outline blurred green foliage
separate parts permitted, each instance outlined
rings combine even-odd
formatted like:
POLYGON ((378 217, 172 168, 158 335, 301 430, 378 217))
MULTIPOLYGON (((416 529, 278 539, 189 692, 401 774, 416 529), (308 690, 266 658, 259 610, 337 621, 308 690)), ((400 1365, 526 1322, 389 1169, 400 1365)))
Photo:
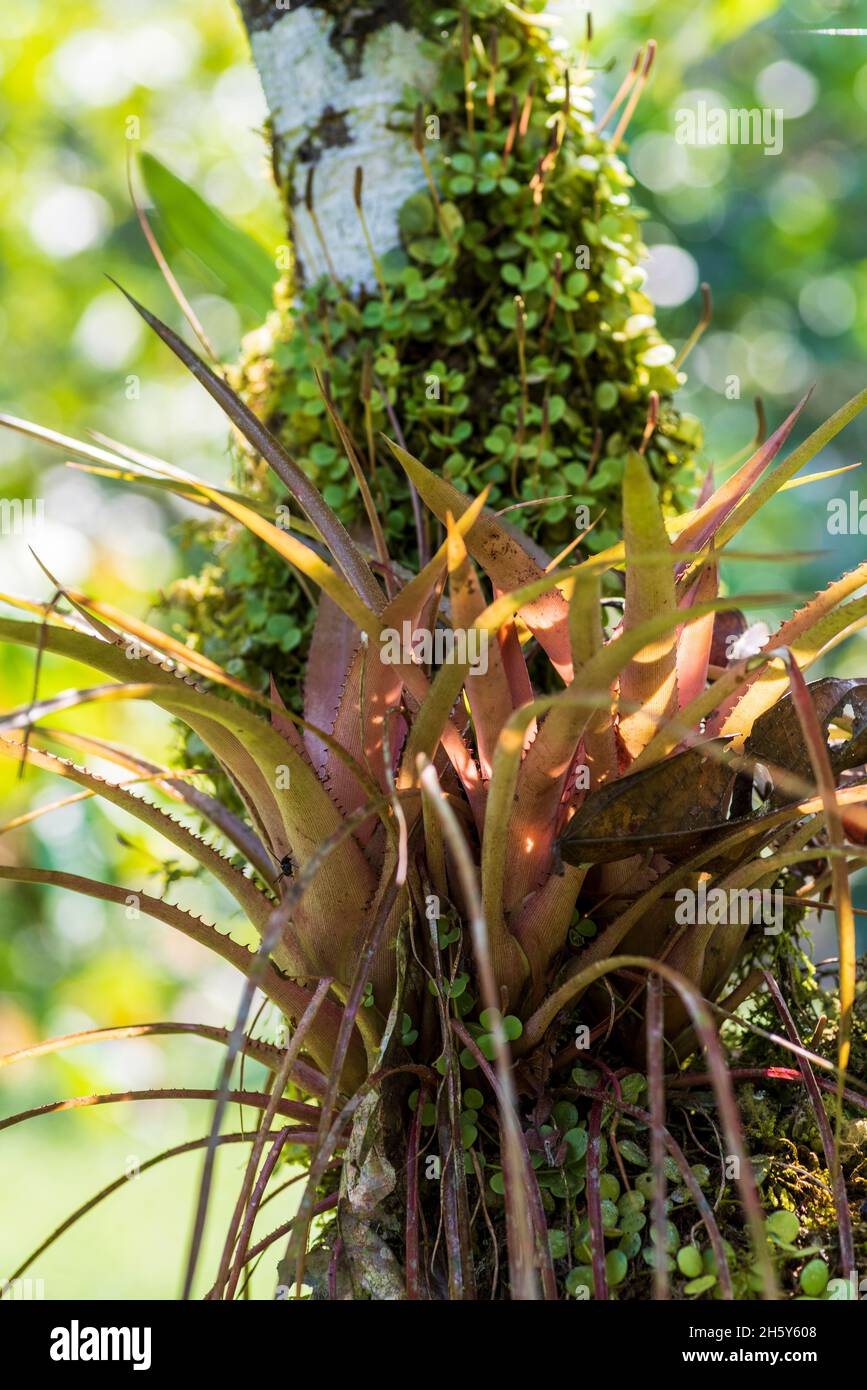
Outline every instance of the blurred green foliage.
MULTIPOLYGON (((267 261, 283 235, 276 198, 268 181, 263 102, 239 19, 231 3, 72 0, 65 5, 30 0, 4 9, 0 81, 0 409, 76 434, 97 428, 221 479, 227 470, 226 434, 220 414, 148 335, 104 274, 109 273, 168 316, 174 307, 141 233, 127 190, 127 155, 146 149, 178 171, 232 222, 254 230, 267 261)), ((19 887, 2 894, 0 942, 0 1051, 78 1029, 171 1017, 224 1023, 237 1005, 237 985, 232 973, 146 919, 127 921, 123 910, 70 894, 19 887)), ((0 590, 42 598, 52 591, 27 549, 32 545, 66 582, 99 589, 133 612, 147 612, 156 588, 181 572, 173 530, 188 508, 138 497, 64 468, 63 458, 4 430, 0 435, 0 493, 44 501, 45 521, 33 534, 0 536, 0 590)), ((4 1136, 4 1171, 17 1177, 5 1183, 0 1221, 0 1275, 5 1275, 73 1206, 123 1171, 128 1154, 144 1159, 166 1146, 207 1132, 208 1106, 118 1105, 72 1117, 54 1116, 4 1136)), ((195 1156, 162 1167, 98 1210, 39 1264, 49 1298, 76 1295, 174 1297, 200 1159, 195 1156)), ((65 1095, 170 1084, 208 1085, 216 1075, 219 1054, 211 1044, 135 1041, 81 1048, 3 1072, 3 1114, 65 1095)), ((166 843, 86 799, 0 835, 1 856, 159 891, 166 843)), ((233 357, 255 314, 238 315, 231 286, 208 274, 193 252, 172 247, 176 269, 219 351, 233 357)), ((169 723, 141 704, 112 713, 84 708, 80 728, 123 744, 126 730, 158 760, 173 736, 169 723)), ((19 782, 13 762, 0 761, 1 824, 67 795, 60 780, 32 774, 19 782)), ((6 651, 0 677, 4 709, 29 699, 33 662, 6 651)), ((176 896, 237 933, 228 904, 189 879, 175 887, 176 896)), ((40 694, 89 683, 93 673, 53 659, 44 665, 40 694)), ((169 246, 172 238, 154 217, 154 229, 169 246)), ((240 1149, 225 1164, 234 1174, 240 1149)))

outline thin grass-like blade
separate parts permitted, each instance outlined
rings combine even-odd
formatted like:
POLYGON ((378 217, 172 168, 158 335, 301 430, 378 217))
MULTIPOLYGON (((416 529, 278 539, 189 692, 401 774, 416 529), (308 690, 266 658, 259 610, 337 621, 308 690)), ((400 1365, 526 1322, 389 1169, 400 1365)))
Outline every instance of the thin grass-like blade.
MULTIPOLYGON (((130 1179, 129 1171, 125 1173, 103 1188, 69 1215, 18 1267, 10 1277, 10 1281, 17 1279, 64 1234, 86 1215, 115 1192, 128 1188, 130 1179)), ((141 1176, 150 1169, 174 1157, 199 1150, 207 1145, 209 1138, 203 1137, 174 1146, 142 1162, 136 1169, 136 1175, 141 1176)), ((219 1144, 249 1143, 254 1139, 254 1134, 231 1133, 219 1136, 219 1144)))
MULTIPOLYGON (((43 1104, 0 1120, 0 1131, 43 1115, 103 1105, 142 1101, 162 1101, 168 1099, 193 1099, 212 1100, 216 1093, 212 1088, 155 1088, 143 1090, 128 1090, 123 1092, 91 1094, 43 1104)), ((318 1109, 281 1097, 278 1112, 309 1125, 318 1119, 318 1109)), ((230 1101, 240 1104, 265 1109, 270 1098, 267 1094, 244 1090, 230 1091, 230 1101)))
MULTIPOLYGON (((101 1042, 155 1036, 195 1036, 223 1044, 228 1043, 229 1033, 227 1029, 213 1025, 193 1023, 159 1021, 89 1029, 46 1040, 0 1055, 0 1069, 71 1048, 101 1042)), ((275 1045, 248 1035, 243 1044, 243 1052, 272 1071, 280 1066, 285 1057, 285 1050, 275 1045)), ((309 1066, 296 1060, 293 1064, 293 1074, 299 1085, 312 1094, 318 1094, 324 1079, 309 1066)))
POLYGON ((665 1102, 663 1066, 664 1024, 662 981, 658 976, 649 975, 647 982, 647 1001, 646 1024, 648 1087, 651 1118, 651 1171, 653 1175, 652 1226, 654 1248, 653 1273, 654 1298, 660 1302, 668 1298, 667 1250, 666 1241, 665 1173, 664 1168, 665 1102))
POLYGON ((849 876, 845 858, 845 835, 837 799, 835 780, 824 735, 806 685, 794 654, 790 654, 788 665, 793 700, 807 746, 813 771, 822 799, 829 839, 833 848, 841 852, 831 858, 831 870, 837 919, 840 981, 840 1015, 838 1043, 837 1139, 839 1145, 842 1123, 842 1098, 851 1049, 852 1018, 856 992, 856 936, 849 876))
MULTIPOLYGON (((635 771, 667 755, 683 738, 685 729, 707 719, 706 733, 733 735, 740 744, 747 738, 756 719, 776 702, 785 691, 788 683, 784 672, 754 658, 735 663, 678 712, 677 717, 659 731, 636 762, 635 771)), ((867 617, 867 598, 855 599, 843 605, 840 600, 867 581, 866 563, 832 585, 774 633, 763 649, 769 656, 784 645, 794 650, 803 670, 867 617)))
POLYGON ((551 994, 527 1022, 520 1042, 523 1053, 539 1044, 556 1016, 592 983, 610 973, 622 969, 637 969, 658 973, 680 996, 689 1013, 697 1035, 706 1053, 729 1154, 737 1158, 738 1185, 747 1225, 750 1231, 755 1259, 762 1279, 765 1299, 777 1298, 776 1279, 770 1259, 763 1217, 752 1166, 745 1148, 738 1110, 728 1069, 707 1006, 693 985, 663 962, 640 956, 621 955, 601 961, 580 971, 551 994))
POLYGON ((485 919, 475 870, 457 820, 443 795, 432 764, 421 766, 420 777, 426 799, 439 819, 446 840, 453 854, 470 918, 470 927, 477 972, 485 1007, 493 1011, 494 1024, 492 1031, 494 1040, 498 1106, 503 1137, 502 1152, 507 1191, 510 1265, 513 1297, 533 1301, 539 1297, 535 1230, 526 1195, 522 1141, 517 1108, 517 1096, 511 1066, 511 1057, 500 1014, 501 1000, 497 982, 505 978, 497 956, 499 943, 491 940, 485 919))
POLYGON ((718 532, 717 540, 720 549, 786 484, 796 483, 795 474, 818 453, 849 423, 862 411, 867 403, 867 387, 849 400, 824 422, 784 460, 775 466, 767 477, 756 486, 739 504, 718 532))
MULTIPOLYGON (((323 843, 343 830, 344 820, 306 761, 265 721, 243 707, 198 690, 148 661, 130 660, 115 646, 63 629, 0 619, 0 638, 36 647, 41 635, 46 649, 90 665, 123 682, 86 693, 77 692, 12 713, 0 721, 0 728, 33 721, 54 709, 91 700, 147 698, 181 718, 215 751, 223 764, 235 770, 255 823, 261 825, 276 863, 291 849, 299 868, 316 861, 323 843), (129 683, 128 677, 143 667, 151 679, 143 684, 129 683), (278 776, 285 785, 277 792, 278 776)), ((349 836, 341 844, 310 888, 310 896, 293 919, 296 931, 318 973, 340 974, 340 963, 352 953, 352 931, 360 930, 375 881, 359 846, 349 836)))
POLYGON ((31 737, 54 741, 67 747, 90 753, 123 768, 153 777, 159 790, 176 802, 185 802, 218 829, 269 882, 273 872, 273 864, 262 843, 246 823, 229 811, 222 802, 188 783, 186 778, 169 769, 143 759, 129 750, 111 742, 70 730, 40 726, 31 731, 31 737))
MULTIPOLYGON (((867 560, 831 584, 777 629, 769 638, 763 649, 768 654, 785 648, 791 650, 800 668, 805 671, 819 656, 828 643, 842 631, 867 613, 867 599, 855 598, 848 605, 842 602, 867 582, 867 560)), ((718 722, 721 726, 718 732, 735 735, 739 743, 748 736, 759 716, 776 704, 787 689, 789 684, 787 672, 777 663, 757 672, 744 695, 729 709, 722 705, 723 720, 714 720, 709 730, 714 733, 718 722)))

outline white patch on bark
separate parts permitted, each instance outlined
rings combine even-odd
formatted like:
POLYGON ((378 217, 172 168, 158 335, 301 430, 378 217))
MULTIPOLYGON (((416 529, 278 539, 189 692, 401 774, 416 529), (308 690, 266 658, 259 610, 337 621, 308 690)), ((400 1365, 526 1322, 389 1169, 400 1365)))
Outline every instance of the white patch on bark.
POLYGON ((344 115, 351 142, 323 149, 314 169, 314 205, 337 275, 355 289, 375 287, 376 280, 353 197, 355 167, 360 164, 364 171, 363 208, 373 244, 379 256, 399 243, 397 213, 405 199, 424 185, 424 175, 409 133, 387 129, 387 122, 405 83, 429 91, 435 78, 436 66, 420 54, 421 37, 392 22, 366 38, 360 76, 352 79, 340 54, 327 40, 332 23, 322 11, 308 6, 281 19, 269 29, 252 34, 251 45, 280 146, 281 178, 292 172, 296 251, 308 283, 328 271, 327 264, 303 199, 308 164, 297 158, 297 150, 316 129, 327 107, 344 115))

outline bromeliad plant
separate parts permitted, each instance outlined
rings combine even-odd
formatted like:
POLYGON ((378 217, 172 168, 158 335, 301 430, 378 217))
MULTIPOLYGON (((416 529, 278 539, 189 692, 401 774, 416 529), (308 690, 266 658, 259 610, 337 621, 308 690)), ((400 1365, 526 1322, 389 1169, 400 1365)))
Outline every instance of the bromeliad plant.
MULTIPOLYGON (((847 873, 863 861, 867 683, 848 679, 805 683, 803 672, 867 618, 867 563, 837 581, 754 644, 717 586, 722 551, 776 491, 811 481, 799 471, 867 402, 864 390, 783 460, 779 457, 802 406, 724 483, 687 514, 666 517, 642 450, 629 452, 623 483, 623 541, 586 560, 552 559, 393 442, 389 448, 444 532, 432 559, 411 576, 389 556, 351 439, 324 385, 322 395, 367 503, 371 545, 352 539, 300 468, 239 398, 169 328, 135 305, 277 475, 301 514, 288 530, 239 497, 159 461, 77 442, 9 417, 2 421, 114 475, 141 475, 219 512, 267 545, 320 593, 302 716, 248 687, 189 645, 59 582, 48 606, 3 597, 35 618, 0 621, 1 639, 88 664, 111 682, 33 702, 2 717, 3 751, 120 805, 190 855, 231 894, 260 938, 254 955, 171 900, 135 891, 136 906, 215 951, 247 977, 216 1097, 185 1291, 189 1294, 204 1226, 214 1154, 227 1101, 238 1096, 264 1111, 210 1297, 234 1298, 267 1240, 253 1243, 253 1224, 281 1154, 309 1153, 307 1182, 281 1269, 287 1287, 334 1298, 608 1297, 611 1286, 652 1273, 655 1295, 665 1296, 678 1234, 665 1176, 706 1227, 709 1249, 677 1261, 698 1293, 775 1295, 775 1265, 711 1006, 724 995, 733 1010, 761 981, 747 965, 767 942, 752 905, 764 889, 798 903, 833 887, 841 943, 837 1081, 819 1081, 781 995, 769 977, 816 1112, 836 1203, 843 1275, 854 1268, 848 1202, 819 1085, 836 1092, 837 1112, 866 1100, 844 1084, 855 990, 854 932, 847 873), (54 711, 115 699, 148 699, 186 723, 218 760, 247 809, 242 818, 180 774, 118 747, 41 725, 54 711), (677 1058, 704 1051, 753 1251, 726 1245, 702 1188, 708 1173, 690 1165, 665 1120, 664 1048, 678 1085, 677 1058), (265 1045, 245 1033, 257 986, 292 1025, 288 1046, 265 1045), (269 1095, 231 1089, 232 1066, 239 1051, 265 1061, 275 1076, 269 1095), (47 749, 56 740, 115 763, 131 776, 111 782, 47 749), (207 839, 129 788, 143 781, 212 827, 207 839), (536 695, 527 668, 531 648, 557 673, 536 695), (649 1130, 651 1177, 630 1187, 623 1161, 646 1166, 643 1131, 649 1130), (605 588, 612 576, 624 579, 623 611, 605 588), (643 1242, 645 1194, 652 1198, 651 1240, 643 1242)), ((7 863, 0 877, 61 886, 123 904, 131 889, 7 863)), ((772 595, 739 595, 740 608, 773 602, 772 595)))

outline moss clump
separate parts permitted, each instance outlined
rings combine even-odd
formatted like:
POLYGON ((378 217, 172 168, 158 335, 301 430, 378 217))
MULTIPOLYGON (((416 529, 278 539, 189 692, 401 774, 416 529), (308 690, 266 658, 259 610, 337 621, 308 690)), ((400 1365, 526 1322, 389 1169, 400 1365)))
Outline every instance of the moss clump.
MULTIPOLYGON (((617 540, 624 454, 642 438, 651 390, 661 397, 660 425, 647 455, 666 500, 682 503, 694 482, 699 426, 673 409, 674 351, 658 334, 651 303, 642 290, 640 212, 630 200, 631 179, 621 157, 595 132, 587 70, 572 72, 566 105, 566 67, 541 33, 489 0, 472 0, 466 30, 457 10, 441 10, 427 20, 427 45, 439 68, 437 87, 422 109, 408 87, 393 118, 404 125, 436 187, 414 194, 400 210, 401 245, 376 262, 377 290, 353 296, 327 278, 302 290, 294 301, 288 278, 278 289, 278 306, 263 328, 249 337, 232 381, 281 439, 347 526, 364 533, 366 522, 357 484, 315 381, 320 373, 354 439, 395 561, 414 563, 418 538, 407 484, 381 437, 402 433, 408 448, 468 493, 490 486, 493 508, 529 503, 508 518, 556 554, 591 517, 599 520, 585 542, 591 552, 617 540)), ((246 538, 228 534, 206 596, 192 600, 185 585, 172 593, 179 628, 250 683, 261 688, 272 671, 288 699, 294 696, 312 621, 310 597, 246 538)), ((263 469, 242 455, 235 480, 270 508, 286 504, 263 469)), ((360 206, 376 197, 376 188, 361 187, 360 206)))

